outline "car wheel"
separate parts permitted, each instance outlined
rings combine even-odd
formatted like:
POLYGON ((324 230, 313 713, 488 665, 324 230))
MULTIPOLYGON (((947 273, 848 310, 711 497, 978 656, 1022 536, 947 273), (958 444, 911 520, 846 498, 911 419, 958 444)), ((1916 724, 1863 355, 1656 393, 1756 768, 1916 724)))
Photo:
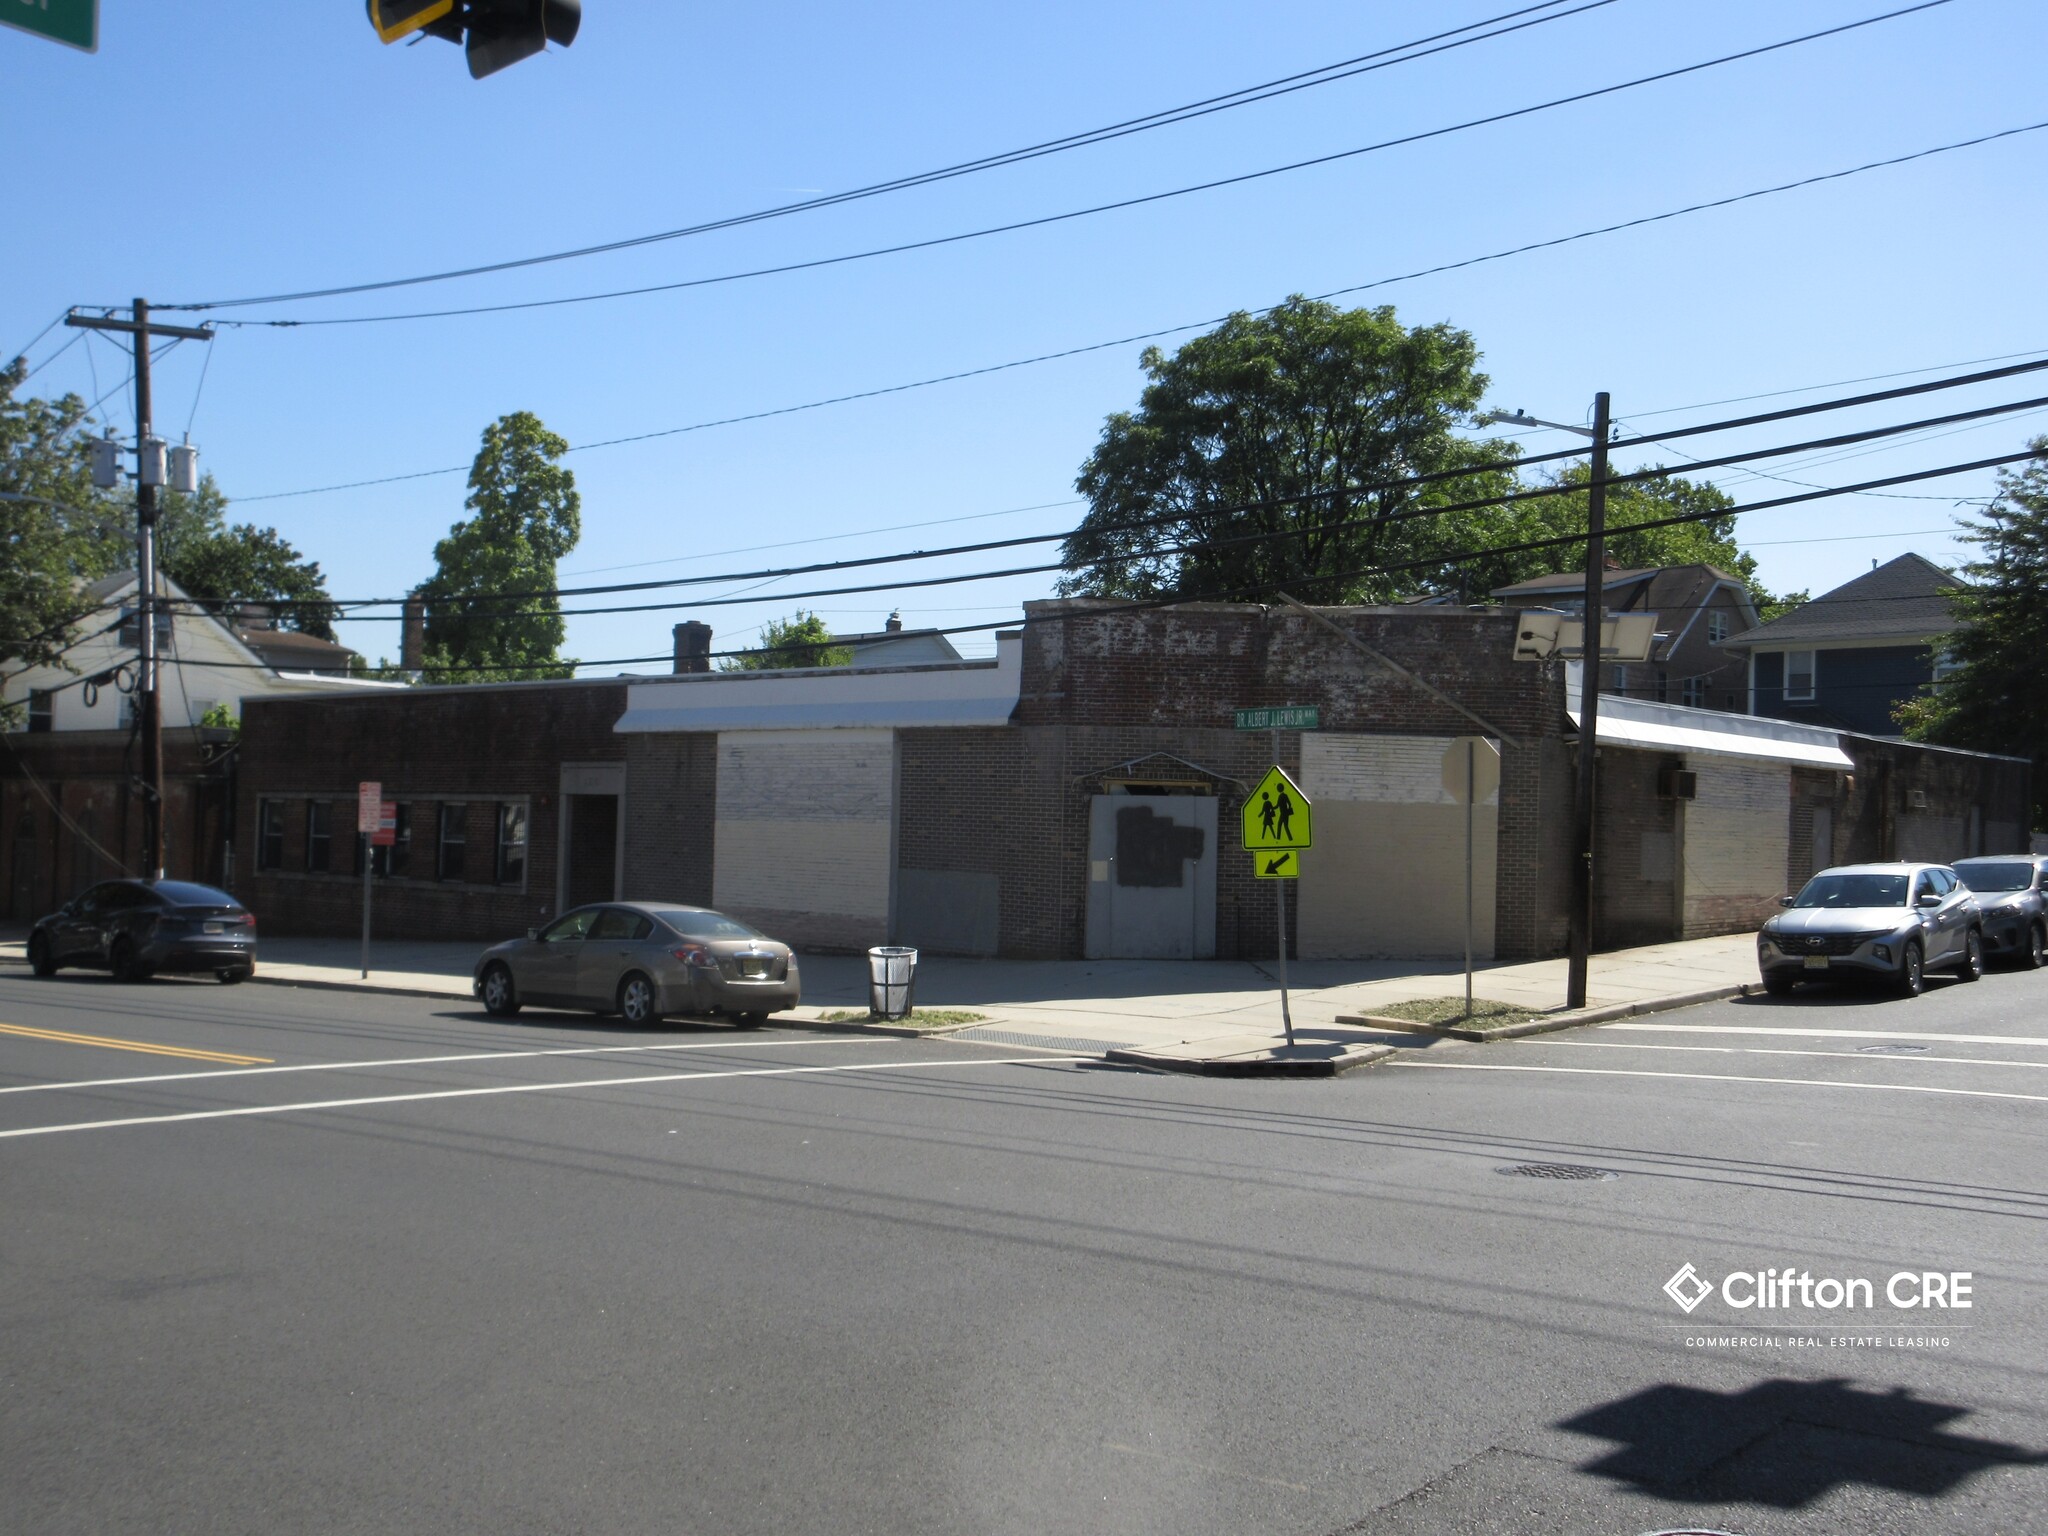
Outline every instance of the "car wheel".
POLYGON ((1963 956, 1955 968, 1954 975, 1963 982, 1974 982, 1982 977, 1985 968, 1984 951, 1981 935, 1975 928, 1967 932, 1963 956))
POLYGON ((236 985, 248 979, 252 974, 252 969, 244 967, 225 967, 216 971, 216 980, 222 985, 236 985))
POLYGON ((27 957, 33 974, 38 977, 50 977, 59 968, 50 951, 49 942, 45 936, 39 933, 31 936, 28 946, 27 957))
POLYGON ((1797 983, 1796 977, 1780 972, 1774 972, 1763 975, 1763 984, 1766 992, 1772 996, 1786 996, 1792 993, 1797 983))
POLYGON ((639 973, 631 973, 621 981, 617 997, 616 1010, 625 1023, 641 1027, 656 1022, 660 1016, 656 1008, 654 986, 647 977, 639 973))
POLYGON ((1902 950, 1900 966, 1896 981, 1897 990, 1904 996, 1911 997, 1920 995, 1924 991, 1923 947, 1918 939, 1907 941, 1902 950))
POLYGON ((2022 956, 2022 963, 2028 967, 2038 969, 2048 964, 2048 925, 2036 923, 2030 931, 2027 946, 2022 956))
POLYGON ((481 983, 481 998, 487 1011, 494 1016, 507 1017, 517 1014, 522 1005, 517 995, 514 980, 507 966, 493 963, 484 973, 481 983))
POLYGON ((761 1011, 750 1011, 734 1015, 734 1022, 740 1029, 757 1029, 763 1027, 768 1021, 769 1013, 761 1011))
POLYGON ((150 971, 138 962, 133 941, 124 935, 115 941, 109 955, 110 968, 114 979, 124 982, 138 982, 148 979, 150 971))

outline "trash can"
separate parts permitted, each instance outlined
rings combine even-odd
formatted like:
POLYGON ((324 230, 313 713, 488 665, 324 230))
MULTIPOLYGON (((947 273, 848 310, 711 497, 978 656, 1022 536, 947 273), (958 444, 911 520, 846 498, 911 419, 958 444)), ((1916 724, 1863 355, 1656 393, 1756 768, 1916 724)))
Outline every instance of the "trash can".
POLYGON ((897 946, 872 947, 867 951, 870 967, 870 1010, 872 1015, 885 1018, 903 1018, 911 1012, 918 953, 916 948, 897 946))

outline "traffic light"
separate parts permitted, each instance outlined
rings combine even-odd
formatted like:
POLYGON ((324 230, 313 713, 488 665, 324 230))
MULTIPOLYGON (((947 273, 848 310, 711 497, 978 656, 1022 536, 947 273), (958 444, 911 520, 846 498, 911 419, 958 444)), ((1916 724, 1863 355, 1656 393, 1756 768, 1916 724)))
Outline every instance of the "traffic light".
POLYGON ((544 50, 549 42, 564 48, 572 43, 580 26, 581 0, 365 0, 371 23, 386 44, 417 32, 464 44, 471 77, 479 79, 544 50))

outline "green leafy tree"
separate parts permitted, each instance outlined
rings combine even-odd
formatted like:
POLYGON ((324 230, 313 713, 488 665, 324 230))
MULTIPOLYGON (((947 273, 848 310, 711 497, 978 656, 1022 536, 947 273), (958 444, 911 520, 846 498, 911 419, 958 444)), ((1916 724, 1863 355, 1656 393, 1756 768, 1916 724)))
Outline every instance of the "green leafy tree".
POLYGON ((555 587, 557 563, 574 548, 580 536, 580 499, 572 473, 558 465, 569 444, 528 411, 505 415, 486 428, 469 477, 468 519, 457 523, 436 547, 437 573, 420 589, 425 598, 428 679, 451 682, 554 678, 572 676, 575 663, 558 655, 566 631, 556 598, 545 595, 555 587), (462 669, 437 673, 434 667, 462 669))
POLYGON ((1971 585, 1957 588, 1949 598, 1958 623, 1946 646, 1957 670, 1898 708, 1896 716, 1909 739, 1976 750, 2027 756, 2033 760, 2034 827, 2048 829, 2048 690, 2041 682, 2042 657, 2048 656, 2048 435, 2028 445, 2040 457, 2020 469, 1999 471, 1999 494, 1978 520, 1964 520, 1964 539, 1981 553, 1962 568, 1971 585))
POLYGON ((719 670, 730 672, 847 665, 854 655, 850 647, 833 645, 830 631, 822 618, 814 613, 799 609, 787 620, 770 620, 763 629, 761 646, 744 655, 723 659, 719 670))
POLYGON ((113 497, 92 487, 86 427, 91 424, 84 401, 74 394, 53 400, 19 395, 29 370, 19 357, 0 371, 0 655, 18 664, 60 661, 72 626, 91 606, 80 585, 107 574, 132 556, 132 543, 123 539, 123 513, 113 497))
POLYGON ((1348 572, 1438 557, 1486 524, 1401 516, 1418 508, 1496 496, 1513 484, 1497 445, 1478 445, 1454 433, 1477 405, 1487 385, 1471 335, 1444 323, 1407 329, 1389 308, 1347 310, 1298 296, 1260 316, 1239 313, 1171 354, 1149 347, 1140 361, 1148 379, 1136 411, 1112 415, 1076 482, 1090 509, 1062 549, 1064 593, 1145 599, 1240 591, 1247 596, 1279 589, 1308 602, 1381 601, 1419 589, 1415 576, 1363 577, 1348 572), (1464 471, 1423 487, 1359 488, 1439 471, 1464 471))
POLYGON ((246 524, 228 525, 224 514, 229 503, 211 475, 205 475, 196 494, 162 493, 158 514, 158 559, 161 570, 190 595, 230 621, 240 603, 272 604, 279 625, 333 641, 335 609, 318 562, 306 560, 275 529, 246 524))

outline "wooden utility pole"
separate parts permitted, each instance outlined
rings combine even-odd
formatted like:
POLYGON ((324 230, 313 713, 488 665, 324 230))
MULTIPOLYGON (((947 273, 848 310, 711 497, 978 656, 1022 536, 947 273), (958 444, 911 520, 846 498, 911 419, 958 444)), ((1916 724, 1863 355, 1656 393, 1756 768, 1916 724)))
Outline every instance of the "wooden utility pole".
POLYGON ((144 866, 150 877, 162 878, 165 872, 165 848, 162 725, 155 616, 158 584, 156 540, 157 492, 165 477, 165 444, 153 435, 150 352, 152 336, 211 341, 212 330, 150 323, 149 302, 138 297, 133 303, 130 320, 69 315, 65 324, 79 328, 132 334, 135 363, 138 648, 140 677, 138 685, 144 788, 143 798, 144 866))
POLYGON ((1604 535, 1610 425, 1610 396, 1604 391, 1595 396, 1588 504, 1588 534, 1584 596, 1583 633, 1572 877, 1569 915, 1568 1008, 1584 1008, 1587 1003, 1587 977, 1593 925, 1598 704, 1601 668, 1605 566, 1604 535))

